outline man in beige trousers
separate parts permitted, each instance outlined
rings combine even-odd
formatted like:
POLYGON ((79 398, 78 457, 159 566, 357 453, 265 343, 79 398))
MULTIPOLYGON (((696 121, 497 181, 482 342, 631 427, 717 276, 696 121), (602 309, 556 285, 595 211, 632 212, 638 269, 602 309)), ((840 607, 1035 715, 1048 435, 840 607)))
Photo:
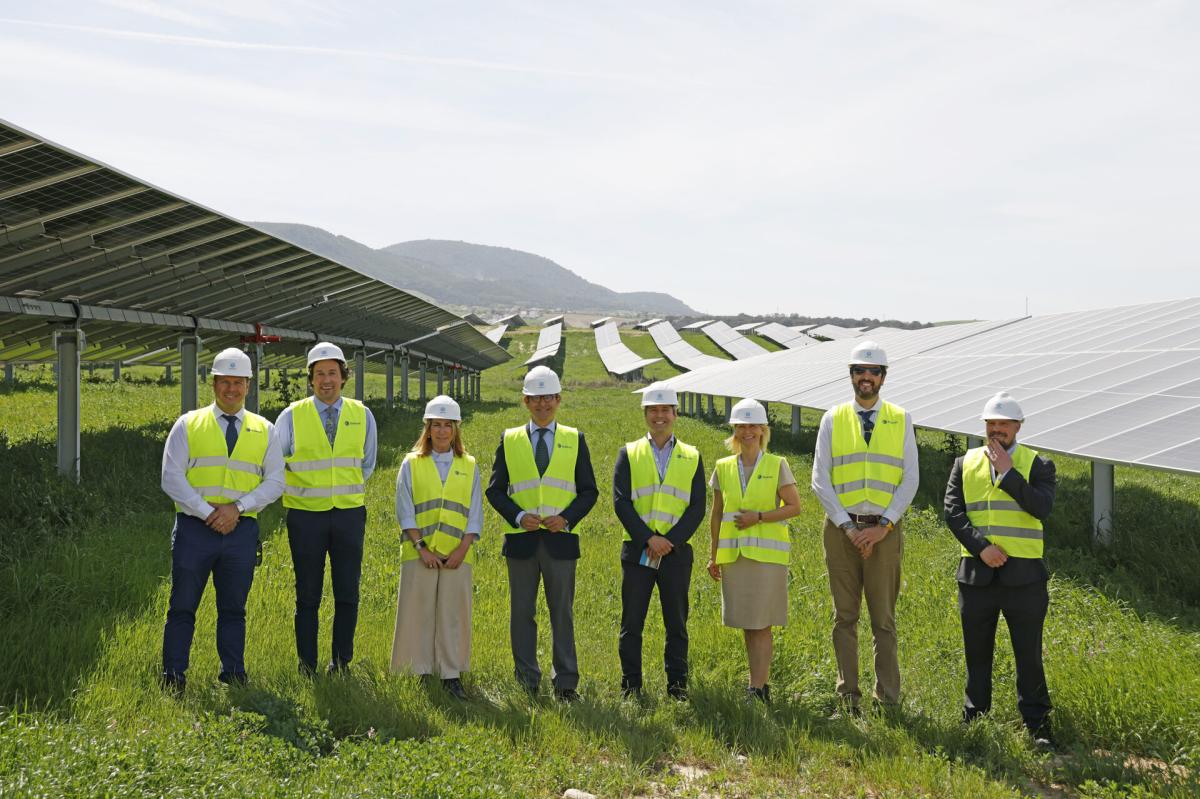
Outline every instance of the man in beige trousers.
POLYGON ((812 487, 825 511, 824 548, 834 609, 833 642, 838 672, 836 689, 840 706, 836 714, 858 715, 861 698, 859 686, 857 632, 862 596, 866 597, 874 642, 875 700, 885 706, 895 706, 901 701, 895 609, 900 587, 903 540, 900 521, 916 493, 919 478, 918 452, 911 420, 903 408, 881 400, 878 393, 886 378, 888 363, 885 351, 875 342, 864 341, 853 347, 848 364, 855 399, 826 411, 819 426, 812 475, 812 487))

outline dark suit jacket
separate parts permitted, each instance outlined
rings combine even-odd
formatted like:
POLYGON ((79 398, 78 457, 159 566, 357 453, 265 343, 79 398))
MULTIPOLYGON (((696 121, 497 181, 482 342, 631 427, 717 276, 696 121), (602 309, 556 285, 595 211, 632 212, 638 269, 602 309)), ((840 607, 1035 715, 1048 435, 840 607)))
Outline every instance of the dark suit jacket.
MULTIPOLYGON (((978 556, 990 543, 971 524, 967 516, 963 490, 962 467, 963 457, 958 457, 955 462, 947 486, 944 502, 944 517, 952 533, 973 557, 962 557, 957 573, 957 580, 961 583, 976 586, 986 586, 994 581, 1007 586, 1018 586, 1047 580, 1049 575, 1042 559, 1020 558, 1010 557, 1004 566, 997 568, 988 567, 978 556)), ((1009 470, 1002 480, 999 487, 1008 494, 1027 512, 1043 522, 1052 510, 1056 489, 1056 471, 1053 462, 1039 454, 1032 465, 1028 482, 1015 468, 1009 470)))
MULTIPOLYGON (((626 447, 622 446, 617 454, 613 479, 613 499, 615 513, 632 540, 623 542, 621 560, 637 563, 646 547, 648 539, 655 533, 640 517, 635 509, 631 494, 631 473, 626 447)), ((701 456, 691 486, 689 504, 677 523, 665 535, 675 548, 670 555, 691 556, 688 542, 705 516, 707 494, 703 461, 701 456)))
MULTIPOLYGON (((554 559, 578 559, 580 555, 578 535, 566 533, 552 533, 542 529, 536 531, 505 535, 501 554, 507 557, 526 559, 533 556, 540 541, 544 541, 548 552, 554 559)), ((591 510, 599 497, 585 437, 581 430, 575 470, 576 497, 561 513, 572 531, 591 510)), ((495 456, 491 478, 486 492, 487 500, 511 527, 517 526, 516 517, 522 510, 507 492, 510 483, 502 437, 495 456)))

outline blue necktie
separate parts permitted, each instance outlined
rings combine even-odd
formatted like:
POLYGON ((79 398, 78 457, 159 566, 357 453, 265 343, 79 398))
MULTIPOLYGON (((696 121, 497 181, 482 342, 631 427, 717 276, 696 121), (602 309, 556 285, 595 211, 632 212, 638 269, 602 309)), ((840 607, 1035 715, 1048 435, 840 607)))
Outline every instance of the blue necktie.
POLYGON ((872 420, 872 411, 869 410, 857 411, 862 420, 862 431, 865 442, 869 445, 872 435, 874 424, 872 420))
POLYGON ((325 422, 324 426, 330 445, 333 446, 335 440, 337 423, 335 416, 335 406, 328 406, 325 411, 325 422))
POLYGON ((550 457, 545 437, 548 432, 548 428, 540 428, 536 431, 538 438, 534 452, 535 462, 540 476, 544 474, 549 465, 550 457))
POLYGON ((222 418, 227 421, 227 426, 225 432, 225 436, 227 447, 227 454, 231 455, 235 447, 238 438, 237 421, 236 415, 222 414, 222 418))

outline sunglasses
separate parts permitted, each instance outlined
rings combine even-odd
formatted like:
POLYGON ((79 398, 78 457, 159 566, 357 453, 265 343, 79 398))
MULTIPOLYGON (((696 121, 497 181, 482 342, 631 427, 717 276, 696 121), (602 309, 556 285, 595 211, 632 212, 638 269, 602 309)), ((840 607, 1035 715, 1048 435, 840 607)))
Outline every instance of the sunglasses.
POLYGON ((852 366, 850 369, 850 373, 855 376, 860 376, 865 373, 869 373, 873 376, 880 376, 882 373, 882 367, 876 366, 852 366))

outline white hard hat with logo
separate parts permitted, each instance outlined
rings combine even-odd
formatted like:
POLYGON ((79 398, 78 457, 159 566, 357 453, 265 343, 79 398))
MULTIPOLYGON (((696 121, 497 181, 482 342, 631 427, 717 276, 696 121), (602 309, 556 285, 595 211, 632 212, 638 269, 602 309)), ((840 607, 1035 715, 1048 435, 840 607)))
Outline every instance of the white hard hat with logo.
POLYGON ((884 367, 888 366, 887 355, 883 348, 876 342, 868 340, 856 344, 850 354, 848 365, 872 365, 884 367))
POLYGON ((756 400, 748 398, 741 400, 733 406, 729 422, 734 425, 743 424, 769 424, 767 412, 764 406, 756 400))
POLYGON ((644 389, 642 395, 641 406, 644 407, 658 405, 665 405, 678 406, 677 395, 675 389, 662 383, 656 382, 644 389))
POLYGON ((461 422, 461 410, 459 404, 451 397, 444 395, 438 395, 429 401, 425 407, 424 420, 437 419, 457 421, 461 422))
POLYGON ((228 348, 223 350, 215 357, 211 371, 214 376, 230 376, 252 378, 252 366, 250 357, 240 349, 234 348, 228 348))
POLYGON ((990 420, 1001 420, 1024 421, 1024 414, 1019 404, 1011 394, 1001 391, 988 400, 981 415, 980 419, 985 421, 990 420))
POLYGON ((328 342, 320 342, 313 347, 308 353, 306 366, 311 366, 312 364, 322 360, 335 360, 340 361, 343 365, 346 364, 346 359, 342 350, 339 346, 328 342))
POLYGON ((558 375, 547 366, 535 366, 525 375, 522 394, 526 396, 534 396, 553 395, 561 393, 561 385, 558 375))

